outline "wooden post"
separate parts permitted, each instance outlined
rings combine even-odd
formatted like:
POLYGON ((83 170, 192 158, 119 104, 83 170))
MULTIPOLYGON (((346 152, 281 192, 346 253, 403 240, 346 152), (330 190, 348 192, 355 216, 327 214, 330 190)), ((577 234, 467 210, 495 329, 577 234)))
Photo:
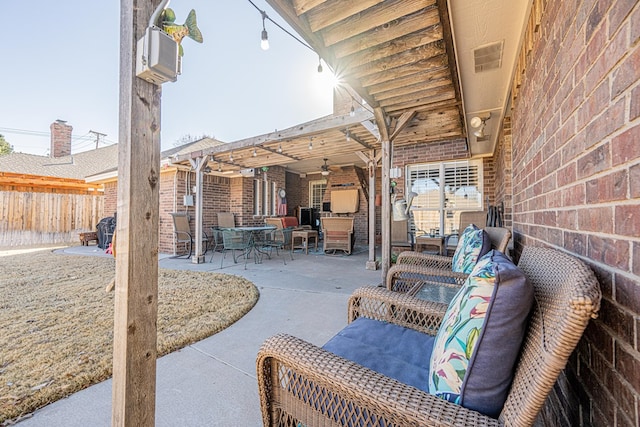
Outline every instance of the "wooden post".
POLYGON ((381 268, 381 272, 383 283, 385 283, 387 273, 390 267, 391 255, 391 209, 390 186, 391 144, 387 119, 382 109, 378 107, 374 109, 374 115, 380 134, 382 150, 382 171, 381 182, 382 199, 381 222, 382 235, 381 252, 382 257, 381 268))
POLYGON ((375 258, 375 229, 376 219, 375 208, 376 186, 376 172, 379 155, 377 158, 374 150, 370 150, 368 157, 363 153, 358 151, 356 153, 363 161, 367 163, 369 179, 368 190, 368 194, 369 198, 368 203, 369 249, 369 257, 366 266, 366 270, 377 270, 379 266, 375 258))
POLYGON ((197 264, 205 262, 205 258, 203 254, 202 242, 203 230, 203 177, 204 169, 208 163, 208 156, 192 159, 192 165, 196 172, 196 196, 195 211, 196 215, 195 220, 195 235, 194 239, 195 247, 195 251, 191 262, 197 264))
POLYGON ((112 399, 112 426, 155 426, 155 414, 157 310, 160 149, 160 110, 161 88, 136 77, 135 72, 136 42, 143 34, 154 10, 161 0, 121 0, 119 140, 117 242, 113 374, 112 399))

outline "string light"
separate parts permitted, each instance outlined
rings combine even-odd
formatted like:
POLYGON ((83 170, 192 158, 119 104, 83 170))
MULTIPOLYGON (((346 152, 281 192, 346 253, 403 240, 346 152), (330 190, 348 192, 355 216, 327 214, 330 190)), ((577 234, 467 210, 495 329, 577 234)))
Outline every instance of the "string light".
POLYGON ((283 149, 282 151, 282 146, 280 143, 277 150, 279 152, 277 153, 282 153, 283 149))
MULTIPOLYGON (((252 0, 248 0, 253 7, 260 12, 262 17, 263 27, 261 34, 261 47, 264 51, 269 49, 268 34, 265 27, 265 20, 268 20, 302 45, 315 53, 315 50, 308 44, 282 26, 267 15, 266 11, 260 9, 252 0)), ((319 73, 323 73, 323 68, 319 58, 319 63, 317 69, 319 73)))
POLYGON ((256 147, 255 149, 254 147, 252 154, 253 157, 256 157, 257 155, 256 147))
POLYGON ((350 116, 352 117, 356 116, 355 115, 354 100, 352 96, 351 99, 351 103, 350 116))
POLYGON ((262 16, 262 20, 263 28, 261 34, 261 46, 262 50, 268 50, 269 48, 268 34, 265 27, 265 19, 267 19, 267 17, 266 12, 262 11, 260 11, 262 16))
POLYGON ((218 161, 218 172, 221 172, 222 170, 221 161, 218 161))
POLYGON ((310 150, 314 149, 313 148, 312 139, 310 136, 308 148, 310 150))
POLYGON ((351 139, 350 131, 348 128, 346 131, 346 140, 349 142, 351 139))
POLYGON ((232 162, 233 162, 233 152, 231 152, 229 156, 229 161, 232 162))

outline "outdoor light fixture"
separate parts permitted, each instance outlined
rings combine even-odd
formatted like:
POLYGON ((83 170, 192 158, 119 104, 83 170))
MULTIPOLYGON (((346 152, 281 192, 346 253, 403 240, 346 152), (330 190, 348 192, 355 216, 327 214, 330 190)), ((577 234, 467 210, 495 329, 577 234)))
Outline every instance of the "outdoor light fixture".
POLYGON ((313 149, 312 138, 310 138, 309 142, 308 149, 311 150, 313 149))
POLYGON ((218 165, 218 172, 221 172, 222 170, 221 163, 219 160, 218 165))
POLYGON ((232 162, 233 162, 233 156, 232 151, 229 156, 229 161, 232 162))
POLYGON ((321 63, 321 59, 319 55, 318 59, 319 61, 317 69, 318 73, 322 73, 323 72, 323 68, 321 63))
POLYGON ((253 157, 256 157, 257 155, 256 147, 255 149, 254 147, 252 154, 253 157))
POLYGON ((324 176, 328 176, 330 173, 329 167, 327 164, 327 158, 324 158, 324 165, 321 166, 321 175, 324 176))
POLYGON ((491 112, 486 118, 482 118, 478 116, 474 116, 470 121, 470 124, 472 128, 478 128, 473 133, 476 137, 477 138, 483 138, 485 135, 484 131, 486 126, 486 121, 490 119, 491 117, 491 112))
POLYGON ((350 131, 348 128, 346 131, 346 140, 348 143, 351 139, 350 131))
POLYGON ((263 29, 261 33, 261 46, 262 50, 268 50, 269 48, 268 34, 265 27, 265 20, 267 17, 266 13, 263 11, 261 11, 262 17, 263 29))
POLYGON ((350 116, 353 117, 355 116, 355 110, 353 102, 353 96, 351 99, 351 103, 350 116))
POLYGON ((282 153, 283 149, 282 151, 282 147, 280 143, 277 150, 278 153, 282 153))

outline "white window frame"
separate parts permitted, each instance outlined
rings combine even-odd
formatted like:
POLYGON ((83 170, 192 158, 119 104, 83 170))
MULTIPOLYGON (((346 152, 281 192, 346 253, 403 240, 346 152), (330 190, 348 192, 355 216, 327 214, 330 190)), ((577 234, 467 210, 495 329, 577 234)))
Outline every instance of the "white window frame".
MULTIPOLYGON (((406 167, 405 176, 406 177, 405 186, 407 193, 412 191, 412 182, 413 172, 428 174, 428 171, 438 171, 437 178, 438 190, 439 190, 437 207, 432 206, 426 207, 421 207, 417 204, 410 207, 414 218, 416 212, 432 212, 437 211, 439 218, 439 231, 441 235, 449 234, 452 230, 446 228, 446 216, 455 214, 456 211, 483 210, 483 196, 484 192, 483 185, 483 163, 482 159, 467 160, 451 161, 429 163, 410 165, 406 167), (447 172, 465 166, 470 168, 475 166, 477 173, 477 191, 473 195, 474 198, 464 206, 447 206, 446 180, 447 172)), ((432 230, 417 230, 413 220, 411 225, 412 231, 419 233, 424 232, 428 233, 432 230)), ((432 179, 431 181, 432 185, 436 180, 432 179)), ((458 224, 453 224, 450 228, 458 224)))
POLYGON ((309 181, 309 204, 308 202, 309 207, 318 209, 318 211, 322 211, 322 204, 327 187, 327 179, 322 179, 318 180, 309 181), (321 192, 320 199, 315 201, 315 187, 324 187, 320 190, 321 192))

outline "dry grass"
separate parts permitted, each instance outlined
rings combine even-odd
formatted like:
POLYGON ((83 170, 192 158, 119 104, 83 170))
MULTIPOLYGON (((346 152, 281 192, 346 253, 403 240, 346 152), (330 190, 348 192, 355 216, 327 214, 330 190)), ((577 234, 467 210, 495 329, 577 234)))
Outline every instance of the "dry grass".
MULTIPOLYGON (((27 413, 111 376, 112 354, 114 292, 105 293, 105 287, 115 274, 115 261, 109 258, 73 256, 44 252, 0 257, 0 383, 0 423, 5 424, 11 419, 27 413)), ((258 298, 258 291, 252 283, 243 278, 226 274, 165 270, 160 269, 158 308, 158 356, 163 355, 211 335, 227 327, 240 318, 254 306, 258 298)))

